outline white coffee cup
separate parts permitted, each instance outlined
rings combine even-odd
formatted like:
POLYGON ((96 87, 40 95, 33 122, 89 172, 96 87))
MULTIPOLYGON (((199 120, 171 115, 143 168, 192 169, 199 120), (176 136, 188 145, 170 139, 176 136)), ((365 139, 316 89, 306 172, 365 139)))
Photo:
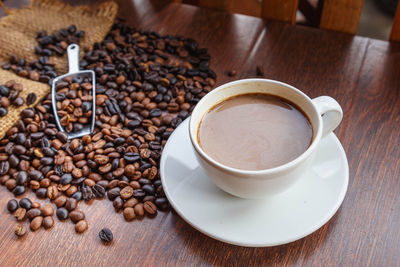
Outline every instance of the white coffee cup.
POLYGON ((208 177, 221 189, 233 195, 244 198, 264 198, 284 191, 294 184, 302 175, 309 165, 312 160, 314 152, 321 139, 332 132, 341 122, 343 114, 340 105, 332 98, 328 96, 322 96, 312 99, 296 88, 287 84, 277 81, 265 79, 245 79, 228 83, 220 86, 209 93, 200 100, 194 109, 190 118, 189 129, 190 138, 197 157, 201 165, 204 169, 208 177), (313 139, 307 150, 295 159, 285 164, 273 168, 262 170, 243 170, 236 168, 229 167, 216 161, 208 155, 200 146, 198 140, 198 132, 201 121, 203 117, 212 107, 230 97, 250 93, 266 93, 279 96, 292 102, 302 109, 310 120, 313 128, 313 139))

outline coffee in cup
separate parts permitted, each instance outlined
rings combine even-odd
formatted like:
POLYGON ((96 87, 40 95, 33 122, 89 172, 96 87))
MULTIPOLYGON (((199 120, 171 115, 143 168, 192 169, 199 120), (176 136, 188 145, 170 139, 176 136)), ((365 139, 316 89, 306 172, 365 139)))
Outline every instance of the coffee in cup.
POLYGON ((295 104, 284 98, 268 94, 256 93, 251 93, 231 97, 215 105, 205 114, 199 126, 198 135, 198 141, 203 150, 211 157, 222 164, 233 168, 247 170, 265 170, 285 164, 301 155, 310 145, 313 133, 311 123, 304 112, 295 104))

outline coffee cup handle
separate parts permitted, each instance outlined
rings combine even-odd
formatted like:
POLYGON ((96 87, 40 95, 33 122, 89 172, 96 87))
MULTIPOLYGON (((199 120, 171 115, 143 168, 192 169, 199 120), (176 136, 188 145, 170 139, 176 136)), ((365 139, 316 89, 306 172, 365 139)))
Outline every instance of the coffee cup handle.
POLYGON ((339 125, 341 121, 343 116, 343 112, 340 106, 336 100, 331 97, 327 96, 322 96, 312 99, 312 101, 317 110, 321 117, 323 123, 322 138, 331 133, 339 125))

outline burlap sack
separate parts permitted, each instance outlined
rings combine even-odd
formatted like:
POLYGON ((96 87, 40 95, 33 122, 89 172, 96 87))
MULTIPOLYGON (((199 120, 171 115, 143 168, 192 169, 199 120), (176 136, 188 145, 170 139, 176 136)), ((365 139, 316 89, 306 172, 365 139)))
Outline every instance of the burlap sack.
MULTIPOLYGON (((41 30, 45 30, 50 34, 57 30, 67 27, 72 24, 76 25, 77 29, 85 31, 85 36, 80 42, 80 47, 89 46, 96 42, 101 42, 109 31, 114 21, 118 8, 117 4, 113 2, 105 2, 92 6, 81 5, 79 6, 71 6, 57 0, 33 0, 30 6, 27 6, 21 9, 6 9, 8 16, 1 19, 0 26, 0 62, 7 61, 12 54, 16 55, 20 58, 24 58, 29 62, 38 57, 34 53, 34 48, 37 44, 36 37, 37 33, 41 30)), ((11 79, 22 84, 25 90, 20 94, 25 99, 27 94, 34 91, 38 97, 37 102, 50 92, 50 88, 48 85, 21 78, 8 71, 0 70, 0 85, 11 79)), ((18 108, 11 106, 8 109, 8 114, 4 117, 0 119, 0 139, 4 137, 5 133, 19 118, 19 112, 28 106, 24 105, 18 108)), ((55 63, 55 68, 60 75, 66 73, 68 69, 67 54, 62 57, 51 57, 50 61, 55 63)))

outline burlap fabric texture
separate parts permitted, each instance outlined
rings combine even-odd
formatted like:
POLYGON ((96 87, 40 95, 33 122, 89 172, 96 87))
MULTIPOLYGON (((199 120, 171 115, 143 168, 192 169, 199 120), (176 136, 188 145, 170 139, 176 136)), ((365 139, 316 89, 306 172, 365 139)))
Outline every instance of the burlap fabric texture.
MULTIPOLYGON (((73 24, 80 30, 85 31, 85 37, 80 41, 79 46, 84 47, 90 46, 96 42, 101 42, 110 30, 116 16, 118 8, 117 4, 113 2, 104 2, 94 5, 86 6, 88 5, 71 6, 57 0, 33 0, 30 6, 27 6, 21 9, 6 9, 8 15, 1 20, 0 25, 0 62, 8 61, 11 55, 15 54, 20 58, 24 58, 29 62, 39 57, 34 52, 34 48, 37 44, 36 37, 37 33, 41 30, 46 30, 49 34, 73 24)), ((50 92, 50 87, 46 84, 35 82, 19 77, 8 71, 0 70, 0 85, 11 79, 22 84, 25 90, 20 94, 25 98, 28 93, 35 92, 38 97, 38 101, 50 92)), ((28 106, 24 105, 17 108, 10 106, 7 115, 0 119, 0 139, 4 137, 5 133, 19 118, 20 111, 28 106)), ((50 62, 54 62, 56 71, 61 75, 67 72, 68 68, 67 56, 66 54, 62 57, 55 56, 50 58, 50 62)))

